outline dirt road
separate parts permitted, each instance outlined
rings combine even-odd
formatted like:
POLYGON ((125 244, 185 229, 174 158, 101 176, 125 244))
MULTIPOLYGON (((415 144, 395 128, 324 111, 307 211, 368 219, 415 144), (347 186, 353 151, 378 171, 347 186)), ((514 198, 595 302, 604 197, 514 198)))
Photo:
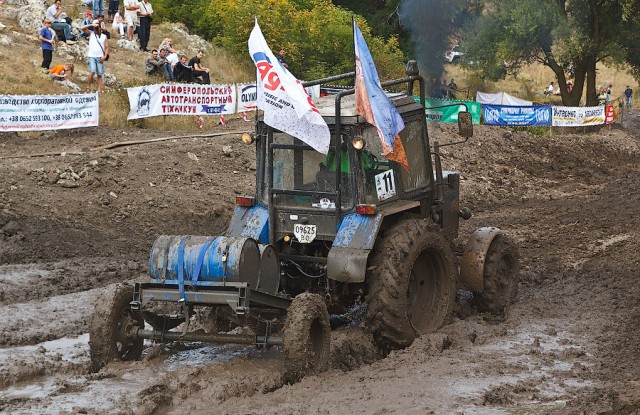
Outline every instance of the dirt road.
MULTIPOLYGON (((297 414, 301 413, 434 414, 632 414, 640 412, 640 323, 637 246, 640 241, 639 222, 634 213, 640 203, 639 148, 640 114, 627 114, 626 127, 591 131, 554 131, 552 136, 535 136, 525 132, 479 126, 469 143, 446 148, 445 168, 462 171, 462 204, 471 208, 475 216, 463 224, 462 236, 481 226, 495 225, 509 232, 519 244, 522 261, 518 300, 503 317, 479 314, 461 299, 452 322, 436 334, 420 337, 412 346, 382 359, 363 331, 357 327, 332 333, 332 370, 291 385, 283 384, 280 352, 235 346, 207 346, 197 343, 147 347, 141 362, 110 364, 97 374, 89 374, 88 328, 94 303, 111 283, 146 278, 149 250, 158 234, 218 235, 226 226, 236 194, 250 194, 256 176, 253 148, 242 145, 237 134, 229 133, 252 128, 241 120, 213 132, 229 132, 224 136, 177 139, 97 151, 96 147, 119 141, 149 139, 171 135, 156 131, 95 129, 39 135, 0 134, 0 313, 0 412, 20 414, 80 413, 159 414, 297 414), (42 153, 56 153, 50 156, 15 157, 42 153)), ((430 125, 430 139, 445 143, 457 139, 449 125, 430 125)))

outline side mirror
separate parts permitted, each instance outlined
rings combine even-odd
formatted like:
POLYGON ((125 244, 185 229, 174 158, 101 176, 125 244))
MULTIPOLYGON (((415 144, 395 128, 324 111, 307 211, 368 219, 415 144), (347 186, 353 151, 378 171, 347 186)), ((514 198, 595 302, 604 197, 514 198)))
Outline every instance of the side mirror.
POLYGON ((466 111, 462 111, 458 113, 458 133, 461 137, 469 138, 473 136, 473 129, 472 116, 470 112, 466 111))

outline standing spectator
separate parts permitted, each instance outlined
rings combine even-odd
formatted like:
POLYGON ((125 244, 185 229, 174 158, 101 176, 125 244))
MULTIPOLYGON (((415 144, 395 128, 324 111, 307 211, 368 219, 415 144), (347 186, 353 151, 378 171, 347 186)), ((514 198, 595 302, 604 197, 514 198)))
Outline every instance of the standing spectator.
POLYGON ((97 18, 97 16, 105 14, 104 13, 104 0, 93 0, 93 16, 97 18))
POLYGON ((440 86, 440 98, 442 99, 446 99, 447 97, 447 93, 448 87, 446 79, 445 78, 442 82, 442 83, 440 86))
POLYGON ((125 21, 123 15, 123 11, 122 13, 119 9, 115 14, 113 18, 112 29, 117 31, 120 35, 121 39, 125 37, 125 21))
POLYGON ((132 41, 134 29, 137 25, 138 21, 137 16, 138 11, 140 7, 138 0, 124 0, 124 7, 125 11, 124 15, 127 26, 127 36, 128 40, 132 41))
POLYGON ((67 63, 63 65, 58 65, 52 68, 50 72, 50 75, 53 81, 62 81, 69 78, 73 75, 74 69, 74 63, 67 63))
POLYGON ((56 31, 60 30, 64 33, 65 43, 72 44, 76 43, 76 39, 71 32, 71 28, 70 24, 66 21, 62 15, 62 10, 61 0, 55 0, 54 4, 49 7, 46 12, 46 17, 52 21, 51 27, 56 31))
POLYGON ((164 63, 163 69, 164 73, 164 76, 165 80, 172 81, 174 80, 173 70, 172 69, 173 65, 171 63, 167 58, 167 56, 168 48, 162 48, 159 52, 159 60, 164 63))
POLYGON ((611 100, 612 86, 611 83, 607 88, 605 94, 606 92, 606 102, 607 104, 612 101, 611 100))
POLYGON ((632 105, 632 98, 633 90, 629 87, 631 86, 627 85, 625 91, 624 91, 626 107, 629 108, 633 108, 632 105))
POLYGON ((571 81, 568 81, 566 85, 567 89, 567 91, 570 95, 572 90, 572 85, 571 81))
POLYGON ((193 69, 193 75, 198 83, 206 84, 210 84, 209 68, 204 67, 201 63, 201 60, 203 56, 203 51, 199 50, 196 55, 189 61, 188 66, 191 66, 193 69))
POLYGON ((140 42, 140 49, 146 52, 148 52, 147 48, 150 35, 150 31, 152 19, 153 9, 151 4, 147 0, 143 0, 143 1, 139 3, 140 7, 138 10, 138 16, 140 24, 138 35, 140 42))
POLYGON ((449 84, 448 83, 448 88, 447 92, 449 99, 456 99, 456 95, 458 87, 453 78, 452 78, 449 84))
POLYGON ((164 76, 164 68, 165 62, 159 59, 158 51, 155 49, 153 49, 150 54, 145 61, 145 71, 147 75, 154 76, 164 76))
POLYGON ((39 39, 41 42, 43 60, 41 66, 44 69, 49 70, 50 65, 52 60, 52 57, 55 41, 53 37, 53 34, 50 28, 52 23, 51 19, 46 18, 40 31, 39 35, 39 39))
POLYGON ((115 15, 118 13, 120 0, 109 0, 108 7, 108 22, 113 22, 114 20, 115 15))
POLYGON ((545 95, 548 96, 553 95, 554 93, 554 83, 552 80, 549 85, 545 91, 545 95))
POLYGON ((278 55, 277 59, 278 61, 283 67, 288 68, 288 65, 286 61, 284 56, 286 52, 285 52, 284 48, 281 48, 278 55))
POLYGON ((176 81, 180 82, 184 82, 191 83, 195 82, 193 71, 193 68, 187 64, 187 58, 185 54, 180 54, 179 61, 173 68, 174 77, 176 81))
POLYGON ((103 34, 98 20, 94 20, 92 25, 87 25, 81 27, 82 30, 90 35, 87 55, 89 76, 88 76, 86 92, 90 92, 93 79, 94 76, 97 76, 97 91, 100 95, 102 92, 102 80, 104 72, 104 62, 108 59, 109 45, 106 35, 103 34), (93 26, 93 31, 89 30, 89 26, 93 26))

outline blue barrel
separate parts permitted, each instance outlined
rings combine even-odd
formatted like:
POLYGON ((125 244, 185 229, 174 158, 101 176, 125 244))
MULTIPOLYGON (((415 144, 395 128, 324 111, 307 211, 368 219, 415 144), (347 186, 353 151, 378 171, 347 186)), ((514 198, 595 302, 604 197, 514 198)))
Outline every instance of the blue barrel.
POLYGON ((234 282, 255 280, 259 274, 260 264, 260 252, 257 242, 251 238, 194 236, 174 236, 164 235, 157 238, 153 245, 150 260, 150 275, 152 279, 169 280, 178 280, 178 270, 182 262, 183 277, 185 281, 225 281, 234 282), (194 280, 194 275, 198 266, 200 262, 199 274, 194 280))

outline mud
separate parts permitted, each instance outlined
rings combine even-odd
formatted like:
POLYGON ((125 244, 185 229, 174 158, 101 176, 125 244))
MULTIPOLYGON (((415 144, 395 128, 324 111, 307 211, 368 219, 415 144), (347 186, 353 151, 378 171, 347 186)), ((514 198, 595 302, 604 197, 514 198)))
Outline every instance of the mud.
MULTIPOLYGON (((502 314, 480 313, 461 295, 453 319, 439 332, 418 338, 411 346, 383 357, 358 324, 332 332, 330 370, 292 384, 285 382, 281 350, 276 347, 260 350, 250 347, 205 345, 198 343, 159 345, 146 344, 141 361, 110 363, 98 373, 89 373, 88 332, 94 305, 113 284, 145 278, 150 248, 158 234, 217 235, 226 227, 236 195, 251 193, 255 177, 254 148, 242 145, 236 132, 252 128, 248 123, 232 120, 229 128, 215 127, 225 136, 170 140, 106 150, 91 150, 116 141, 159 138, 170 134, 149 130, 104 128, 31 135, 0 134, 0 296, 0 412, 15 414, 83 413, 88 414, 297 414, 302 413, 433 414, 631 414, 640 412, 639 308, 637 207, 640 201, 639 149, 640 113, 626 114, 625 126, 580 131, 554 129, 552 135, 540 136, 505 128, 477 127, 473 138, 463 145, 445 147, 444 167, 461 171, 462 205, 472 209, 474 216, 460 227, 463 239, 479 226, 497 226, 507 231, 518 245, 522 263, 517 301, 502 314), (45 152, 65 153, 57 156, 14 157, 45 152), (230 156, 221 151, 224 144, 233 147, 230 156)), ((445 143, 457 140, 453 126, 430 125, 430 139, 445 143)))

